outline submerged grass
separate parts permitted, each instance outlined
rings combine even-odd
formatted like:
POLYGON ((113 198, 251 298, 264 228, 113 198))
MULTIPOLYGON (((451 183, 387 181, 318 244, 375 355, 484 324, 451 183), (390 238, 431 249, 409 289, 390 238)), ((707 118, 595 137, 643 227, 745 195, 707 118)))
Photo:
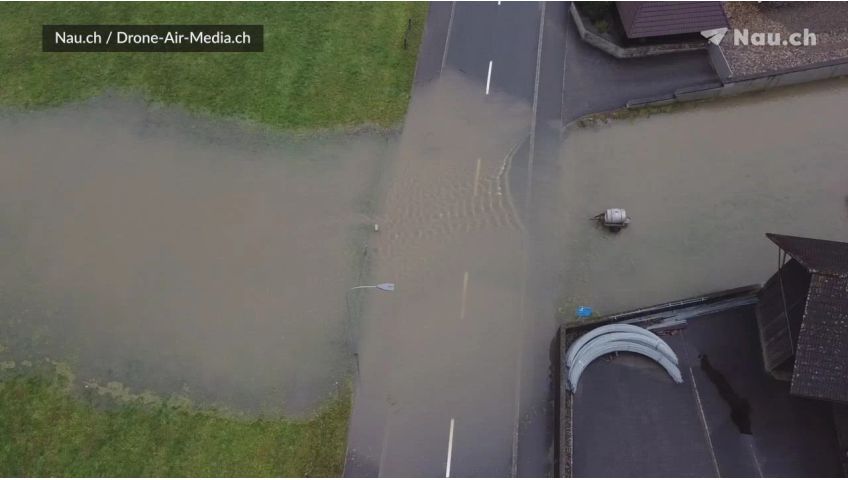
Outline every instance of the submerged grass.
POLYGON ((64 383, 39 375, 13 377, 0 382, 0 464, 0 477, 47 477, 51 476, 94 477, 215 477, 222 476, 267 477, 341 476, 351 397, 346 393, 328 403, 310 419, 302 421, 279 419, 241 419, 206 410, 198 410, 161 403, 156 406, 135 402, 106 409, 94 407, 91 401, 73 395, 64 383))
POLYGON ((619 120, 632 120, 650 117, 656 115, 667 114, 694 108, 707 102, 715 101, 711 99, 709 100, 701 100, 686 102, 679 102, 662 105, 647 106, 630 108, 626 107, 615 110, 587 115, 576 120, 572 124, 579 128, 586 128, 604 125, 619 120))
MULTIPOLYGON (((110 91, 141 95, 153 102, 179 105, 195 111, 245 119, 291 130, 355 127, 367 123, 389 128, 401 122, 407 107, 419 43, 427 9, 426 3, 214 3, 200 2, 90 3, 76 2, 12 3, 0 5, 0 106, 33 109, 82 100, 110 91), (263 24, 265 28, 265 53, 41 53, 42 24, 84 24, 263 24)), ((246 419, 174 404, 131 401, 104 408, 94 399, 72 392, 68 382, 37 373, 0 378, 0 475, 7 477, 83 476, 87 477, 340 476, 342 469, 350 404, 349 392, 330 401, 311 418, 300 422, 282 418, 246 419)))
POLYGON ((392 127, 401 121, 407 108, 417 53, 427 9, 426 3, 348 2, 279 3, 191 2, 60 2, 24 3, 8 2, 0 4, 0 104, 20 108, 51 106, 91 97, 110 90, 142 95, 152 101, 181 105, 192 110, 251 120, 287 129, 342 128, 365 124, 392 127), (41 53, 41 25, 46 24, 110 24, 262 24, 265 28, 265 52, 259 53, 41 53))

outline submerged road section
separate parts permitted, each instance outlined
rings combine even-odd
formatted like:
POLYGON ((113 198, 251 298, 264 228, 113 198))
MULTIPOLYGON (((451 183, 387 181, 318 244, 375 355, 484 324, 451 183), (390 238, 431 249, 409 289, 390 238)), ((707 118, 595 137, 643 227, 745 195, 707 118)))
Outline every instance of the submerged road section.
POLYGON ((379 221, 380 229, 372 241, 373 280, 397 283, 392 293, 371 292, 357 326, 358 375, 345 469, 345 476, 547 476, 552 469, 553 425, 548 350, 555 331, 554 292, 544 267, 545 243, 537 237, 533 190, 539 182, 536 172, 552 168, 559 141, 566 12, 563 4, 493 2, 432 4, 419 60, 415 86, 396 161, 392 167, 379 221))

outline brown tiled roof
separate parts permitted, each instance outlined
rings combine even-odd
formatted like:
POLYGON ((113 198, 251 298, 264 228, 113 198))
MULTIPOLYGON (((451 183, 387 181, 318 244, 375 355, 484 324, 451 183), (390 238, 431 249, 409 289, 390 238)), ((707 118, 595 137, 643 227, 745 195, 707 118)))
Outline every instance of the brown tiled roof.
POLYGON ((618 1, 617 7, 626 35, 630 38, 638 38, 691 33, 695 33, 705 30, 729 26, 724 10, 720 2, 714 1, 670 2, 628 2, 618 1))
POLYGON ((811 277, 804 316, 796 346, 795 359, 791 390, 794 395, 848 402, 848 243, 771 234, 766 235, 788 254, 811 272, 811 277))
POLYGON ((817 274, 813 274, 804 318, 798 340, 791 388, 791 392, 796 395, 848 402, 848 278, 817 274))

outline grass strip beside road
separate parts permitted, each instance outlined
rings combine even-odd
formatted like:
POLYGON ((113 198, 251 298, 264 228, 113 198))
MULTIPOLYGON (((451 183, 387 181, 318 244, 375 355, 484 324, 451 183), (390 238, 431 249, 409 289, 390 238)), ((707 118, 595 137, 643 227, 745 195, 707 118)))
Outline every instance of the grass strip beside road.
POLYGON ((184 106, 190 110, 231 117, 237 117, 292 130, 357 127, 365 123, 390 128, 402 122, 408 104, 418 49, 427 9, 427 3, 347 2, 282 3, 184 2, 46 2, 26 3, 6 2, 0 8, 0 105, 29 109, 82 100, 109 91, 142 95, 151 101, 184 106), (265 52, 259 53, 41 53, 41 28, 43 24, 262 24, 265 28, 265 52))
POLYGON ((349 394, 333 400, 311 418, 301 422, 282 419, 249 419, 232 418, 213 412, 161 404, 155 406, 133 403, 107 409, 95 408, 86 401, 71 394, 60 382, 36 375, 12 377, 0 383, 0 476, 7 477, 269 477, 332 477, 341 475, 350 405, 349 394))

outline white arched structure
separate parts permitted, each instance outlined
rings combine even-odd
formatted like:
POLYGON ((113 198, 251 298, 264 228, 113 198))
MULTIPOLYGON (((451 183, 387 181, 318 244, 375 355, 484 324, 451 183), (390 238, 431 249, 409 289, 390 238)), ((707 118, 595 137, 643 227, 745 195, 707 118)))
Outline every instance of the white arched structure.
POLYGON ((623 324, 616 324, 599 327, 585 334, 572 344, 567 353, 566 365, 569 369, 568 376, 568 389, 574 392, 581 376, 586 367, 594 360, 610 353, 622 351, 640 354, 652 359, 661 365, 676 383, 682 383, 682 375, 677 365, 678 359, 666 342, 648 330, 631 325, 623 324))
POLYGON ((658 336, 652 332, 644 328, 628 324, 609 324, 594 329, 583 335, 574 342, 569 348, 566 355, 566 366, 570 368, 579 352, 586 344, 603 335, 618 333, 628 333, 645 337, 650 341, 659 343, 663 352, 677 364, 678 360, 671 348, 658 336))

